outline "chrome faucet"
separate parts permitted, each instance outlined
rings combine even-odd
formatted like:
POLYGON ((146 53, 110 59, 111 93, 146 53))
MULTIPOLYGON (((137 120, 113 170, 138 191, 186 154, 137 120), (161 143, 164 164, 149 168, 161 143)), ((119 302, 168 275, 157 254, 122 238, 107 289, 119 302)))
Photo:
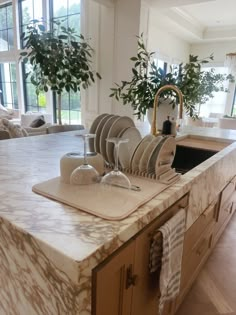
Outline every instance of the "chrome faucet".
POLYGON ((170 85, 166 85, 160 88, 157 92, 154 99, 153 112, 153 116, 151 128, 151 134, 155 136, 158 136, 156 116, 158 103, 160 96, 161 93, 166 90, 171 90, 175 91, 179 98, 179 119, 182 119, 183 113, 183 95, 179 88, 177 86, 169 84, 170 85))

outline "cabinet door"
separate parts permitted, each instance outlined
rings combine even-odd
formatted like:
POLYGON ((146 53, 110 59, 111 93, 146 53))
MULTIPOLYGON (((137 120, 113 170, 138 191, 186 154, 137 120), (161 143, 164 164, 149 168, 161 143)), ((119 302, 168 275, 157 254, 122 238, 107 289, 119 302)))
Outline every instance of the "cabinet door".
POLYGON ((131 277, 134 255, 135 244, 133 243, 136 241, 132 241, 124 247, 117 253, 113 256, 106 262, 93 271, 93 282, 92 313, 94 315, 131 315, 131 310, 132 285, 127 282, 128 278, 126 277, 131 277))
MULTIPOLYGON (((136 237, 135 248, 135 259, 134 274, 138 275, 136 284, 133 287, 132 315, 157 315, 158 313, 159 280, 159 275, 154 273, 150 275, 149 268, 149 255, 151 242, 153 233, 162 225, 168 220, 181 208, 186 208, 188 201, 188 196, 185 196, 180 200, 168 209, 159 217, 154 221, 147 227, 136 237)), ((172 304, 171 302, 166 305, 164 310, 164 314, 172 314, 172 304)))
POLYGON ((217 222, 214 233, 214 242, 216 243, 221 235, 235 210, 235 198, 236 194, 235 189, 235 179, 228 183, 228 184, 224 189, 221 194, 221 198, 220 203, 217 220, 217 222))

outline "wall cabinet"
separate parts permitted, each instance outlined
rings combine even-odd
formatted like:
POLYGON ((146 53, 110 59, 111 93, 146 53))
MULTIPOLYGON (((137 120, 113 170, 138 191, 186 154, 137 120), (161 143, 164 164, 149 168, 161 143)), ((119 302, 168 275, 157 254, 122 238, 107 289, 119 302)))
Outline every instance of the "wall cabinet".
MULTIPOLYGON (((181 208, 186 208, 188 204, 188 195, 186 195, 166 210, 163 214, 146 227, 126 244, 112 255, 100 265, 94 269, 92 277, 93 281, 92 286, 92 315, 99 315, 157 315, 158 303, 157 299, 158 293, 158 275, 150 275, 149 270, 149 256, 150 244, 154 231, 168 220, 181 208)), ((167 304, 166 309, 169 309, 171 306, 167 304)))

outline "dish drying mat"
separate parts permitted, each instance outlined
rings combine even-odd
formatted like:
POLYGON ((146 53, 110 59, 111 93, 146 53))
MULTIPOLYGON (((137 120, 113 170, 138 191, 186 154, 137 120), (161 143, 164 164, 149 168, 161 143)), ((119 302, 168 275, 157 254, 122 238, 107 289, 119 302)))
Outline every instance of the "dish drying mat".
POLYGON ((141 191, 135 191, 113 186, 100 184, 82 185, 73 185, 62 183, 60 176, 35 185, 31 188, 34 192, 49 198, 63 203, 96 216, 109 220, 120 220, 125 218, 136 210, 141 206, 166 189, 170 185, 168 185, 144 178, 128 176, 132 184, 140 187, 141 191))

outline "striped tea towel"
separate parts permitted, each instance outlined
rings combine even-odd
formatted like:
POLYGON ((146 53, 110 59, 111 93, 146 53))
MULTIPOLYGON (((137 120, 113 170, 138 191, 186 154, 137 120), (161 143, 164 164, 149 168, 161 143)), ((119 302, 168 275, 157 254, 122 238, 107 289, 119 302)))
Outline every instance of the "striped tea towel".
MULTIPOLYGON (((160 232, 162 233, 163 241, 162 248, 163 246, 163 251, 161 264, 160 283, 160 290, 161 296, 159 302, 159 313, 162 314, 163 309, 165 302, 172 299, 176 297, 179 292, 180 287, 181 271, 182 254, 183 250, 183 244, 185 228, 185 221, 186 217, 185 210, 181 209, 180 211, 169 220, 162 226, 158 229, 157 233, 160 232)), ((152 241, 151 250, 152 255, 150 258, 151 263, 150 264, 152 272, 156 270, 154 264, 155 266, 155 235, 153 243, 152 241)))

